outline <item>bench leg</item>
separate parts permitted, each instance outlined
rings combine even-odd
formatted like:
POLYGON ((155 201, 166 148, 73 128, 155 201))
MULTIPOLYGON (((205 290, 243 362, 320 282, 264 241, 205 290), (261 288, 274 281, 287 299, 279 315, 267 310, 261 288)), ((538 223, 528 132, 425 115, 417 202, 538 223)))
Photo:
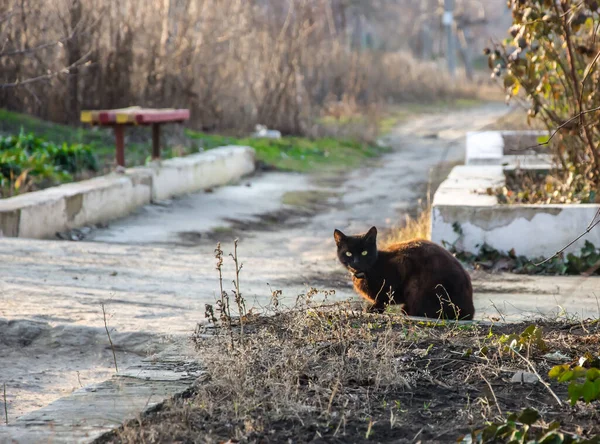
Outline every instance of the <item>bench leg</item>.
POLYGON ((155 122, 152 126, 152 159, 160 159, 161 155, 160 148, 160 124, 156 123, 155 122))
POLYGON ((124 140, 124 125, 115 125, 114 130, 116 146, 116 162, 118 166, 126 167, 125 166, 124 140))

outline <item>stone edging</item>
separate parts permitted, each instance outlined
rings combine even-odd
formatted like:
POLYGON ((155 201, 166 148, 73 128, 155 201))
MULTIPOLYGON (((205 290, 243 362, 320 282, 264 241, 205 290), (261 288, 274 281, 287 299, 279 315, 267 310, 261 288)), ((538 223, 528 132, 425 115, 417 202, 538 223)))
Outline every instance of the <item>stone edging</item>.
MULTIPOLYGON (((499 204, 495 195, 487 195, 486 190, 503 186, 506 180, 504 170, 514 168, 518 160, 499 155, 497 147, 495 155, 489 155, 497 138, 497 132, 486 132, 467 139, 467 165, 455 167, 435 193, 432 205, 431 237, 434 242, 455 244, 457 249, 477 254, 483 242, 504 253, 514 248, 517 254, 529 257, 550 256, 584 232, 600 208, 599 204, 507 205, 499 204), (486 135, 490 137, 490 146, 483 143, 486 135), (473 140, 477 140, 480 152, 472 145, 473 140)), ((595 229, 565 251, 578 252, 587 240, 598 246, 600 245, 600 229, 595 229)), ((537 156, 521 156, 521 168, 532 169, 548 168, 537 156)))
POLYGON ((22 444, 45 442, 59 443, 90 442, 122 425, 123 423, 159 406, 164 400, 182 393, 189 389, 203 373, 201 365, 195 360, 176 355, 164 357, 155 361, 148 359, 138 366, 132 367, 106 381, 81 388, 69 395, 55 401, 47 406, 19 417, 15 422, 0 428, 0 442, 10 442, 22 444))
POLYGON ((255 153, 252 148, 243 146, 226 146, 197 154, 155 162, 146 167, 128 169, 123 173, 114 173, 84 181, 67 184, 0 200, 0 235, 8 237, 37 238, 53 238, 57 232, 67 231, 82 226, 105 222, 126 216, 136 209, 152 202, 229 183, 255 171, 255 153))

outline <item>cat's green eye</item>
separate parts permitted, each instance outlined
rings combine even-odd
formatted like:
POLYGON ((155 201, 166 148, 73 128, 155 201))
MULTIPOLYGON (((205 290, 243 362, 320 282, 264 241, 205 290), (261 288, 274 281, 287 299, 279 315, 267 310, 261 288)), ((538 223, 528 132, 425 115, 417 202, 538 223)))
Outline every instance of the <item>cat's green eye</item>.
POLYGON ((348 250, 345 254, 347 255, 345 256, 351 257, 352 255, 353 254, 349 251, 348 250))
POLYGON ((365 256, 369 253, 366 251, 364 251, 361 253, 363 257, 364 256, 365 256))

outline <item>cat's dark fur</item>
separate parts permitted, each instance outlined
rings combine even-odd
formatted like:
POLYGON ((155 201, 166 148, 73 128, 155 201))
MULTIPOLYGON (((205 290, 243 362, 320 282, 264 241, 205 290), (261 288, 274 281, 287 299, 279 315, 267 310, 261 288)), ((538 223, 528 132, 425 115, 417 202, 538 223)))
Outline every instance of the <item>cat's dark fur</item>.
POLYGON ((473 303, 472 288, 470 277, 457 259, 441 246, 425 240, 413 240, 392 245, 382 251, 377 249, 377 230, 373 226, 366 234, 355 236, 347 236, 338 230, 334 231, 339 261, 353 274, 354 288, 361 296, 372 304, 371 310, 381 312, 387 304, 404 304, 403 310, 409 315, 432 318, 465 319, 472 319, 475 311, 473 303), (393 292, 391 302, 389 296, 393 292))

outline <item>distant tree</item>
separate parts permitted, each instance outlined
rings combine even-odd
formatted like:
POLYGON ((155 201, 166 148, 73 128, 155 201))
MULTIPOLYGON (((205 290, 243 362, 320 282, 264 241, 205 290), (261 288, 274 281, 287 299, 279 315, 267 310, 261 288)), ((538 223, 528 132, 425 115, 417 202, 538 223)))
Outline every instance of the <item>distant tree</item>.
MULTIPOLYGON (((80 40, 81 34, 90 29, 82 19, 81 10, 81 0, 69 0, 65 3, 66 9, 58 14, 63 22, 64 35, 51 37, 45 35, 43 26, 37 29, 29 27, 25 18, 37 5, 25 1, 19 2, 8 0, 0 0, 0 22, 0 99, 8 89, 23 88, 35 96, 30 88, 32 84, 50 81, 58 76, 69 76, 69 102, 78 117, 77 84, 77 77, 80 67, 88 62, 90 53, 81 51, 80 40), (55 59, 62 60, 53 66, 40 61, 48 58, 48 54, 53 54, 55 59)), ((43 9, 39 7, 38 14, 44 14, 43 9)), ((74 116, 69 120, 77 120, 74 116)))

